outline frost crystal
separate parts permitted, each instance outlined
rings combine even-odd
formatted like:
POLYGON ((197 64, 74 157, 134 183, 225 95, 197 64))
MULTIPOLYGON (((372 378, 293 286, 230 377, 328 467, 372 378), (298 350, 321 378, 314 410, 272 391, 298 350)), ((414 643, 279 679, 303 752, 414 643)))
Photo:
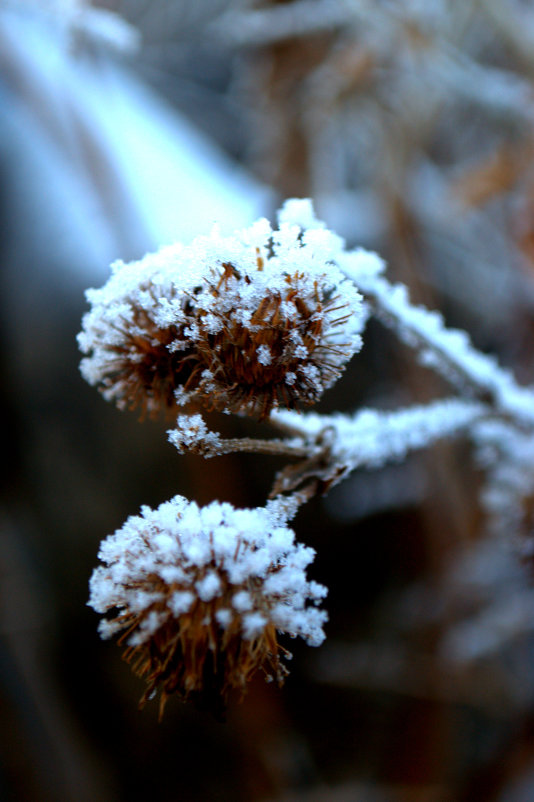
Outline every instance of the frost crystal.
POLYGON ((223 451, 220 438, 217 433, 209 431, 205 422, 200 414, 188 415, 179 415, 177 419, 177 428, 169 431, 168 436, 169 441, 177 448, 180 453, 197 453, 206 456, 212 456, 223 451))
POLYGON ((358 467, 379 468, 391 461, 401 461, 411 451, 426 447, 438 440, 465 431, 489 414, 489 408, 479 403, 456 398, 452 398, 392 411, 363 409, 352 415, 333 414, 328 416, 309 413, 302 415, 289 411, 279 411, 271 416, 271 422, 299 428, 311 444, 325 434, 329 439, 328 446, 332 463, 332 473, 336 475, 335 482, 339 481, 349 472, 358 467))
POLYGON ((161 711, 169 694, 176 691, 181 698, 204 703, 217 696, 224 704, 232 687, 244 694, 247 681, 258 668, 273 673, 281 683, 287 671, 280 661, 280 653, 286 651, 277 643, 277 631, 304 638, 311 645, 319 645, 325 637, 322 628, 327 614, 316 607, 327 589, 306 579, 305 570, 314 558, 314 550, 294 542, 294 532, 287 527, 287 515, 281 502, 254 509, 235 509, 231 504, 214 502, 203 509, 178 495, 155 510, 144 507, 140 516, 130 517, 121 529, 103 541, 98 555, 104 564, 95 569, 91 579, 89 605, 101 614, 113 610, 113 617, 100 623, 100 633, 104 639, 120 632, 119 643, 126 643, 125 659, 133 664, 134 672, 147 678, 148 686, 140 705, 161 688, 161 711))
POLYGON ((191 401, 227 412, 243 412, 266 417, 272 408, 313 404, 339 376, 350 358, 360 347, 366 312, 359 292, 337 267, 336 260, 343 252, 343 241, 316 220, 310 201, 288 201, 281 211, 279 229, 273 230, 266 219, 225 238, 215 231, 187 246, 173 245, 131 264, 115 263, 112 276, 103 288, 86 293, 93 309, 83 319, 83 329, 78 338, 81 350, 88 356, 81 363, 82 375, 121 407, 140 407, 151 413, 191 401))
POLYGON ((534 388, 518 385, 512 373, 499 366, 496 359, 475 349, 465 331, 446 328, 441 314, 411 303, 407 288, 403 285, 392 285, 378 273, 362 269, 362 258, 356 253, 343 255, 340 265, 347 276, 352 277, 364 294, 376 306, 376 313, 386 325, 392 328, 405 343, 419 351, 420 362, 434 369, 464 389, 471 388, 480 395, 488 396, 498 411, 530 426, 534 423, 534 388))

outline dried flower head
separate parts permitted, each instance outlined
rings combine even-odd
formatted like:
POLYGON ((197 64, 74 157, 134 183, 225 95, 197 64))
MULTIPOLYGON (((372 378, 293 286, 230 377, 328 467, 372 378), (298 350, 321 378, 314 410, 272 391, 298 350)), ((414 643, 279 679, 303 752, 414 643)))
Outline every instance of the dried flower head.
POLYGON ((277 631, 303 637, 310 645, 319 645, 324 637, 322 627, 327 615, 316 606, 326 593, 325 587, 306 579, 305 570, 314 557, 314 550, 294 543, 294 533, 286 527, 287 517, 282 501, 269 503, 266 508, 237 509, 226 503, 214 502, 203 508, 178 495, 154 510, 144 506, 140 516, 130 517, 122 528, 102 542, 99 555, 104 564, 95 569, 90 582, 90 605, 99 613, 114 611, 114 617, 101 621, 99 629, 103 639, 119 633, 118 643, 127 645, 124 655, 137 675, 145 678, 148 686, 140 701, 140 707, 160 689, 160 716, 170 693, 221 713, 232 688, 243 694, 249 679, 260 668, 281 683, 287 672, 279 657, 290 654, 277 642, 277 631))
POLYGON ((272 408, 314 404, 341 373, 350 357, 361 348, 361 334, 366 318, 360 294, 335 264, 343 251, 343 242, 314 217, 309 201, 288 201, 280 213, 279 229, 273 231, 267 220, 260 220, 250 228, 224 238, 215 231, 188 246, 174 245, 133 264, 116 263, 106 286, 86 293, 93 309, 85 316, 78 344, 87 356, 81 363, 82 374, 90 383, 99 385, 107 398, 115 400, 119 406, 141 407, 149 412, 193 402, 210 409, 267 416, 272 408))

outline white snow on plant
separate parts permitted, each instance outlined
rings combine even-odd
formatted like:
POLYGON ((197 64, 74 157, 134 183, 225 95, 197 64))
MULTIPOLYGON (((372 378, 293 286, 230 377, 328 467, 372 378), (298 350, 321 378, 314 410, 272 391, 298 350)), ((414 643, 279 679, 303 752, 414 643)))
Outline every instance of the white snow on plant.
POLYGON ((217 433, 209 430, 205 422, 200 414, 197 413, 193 415, 179 415, 177 419, 177 425, 175 429, 168 431, 168 439, 177 449, 181 453, 193 452, 197 451, 205 456, 211 456, 222 453, 222 445, 220 437, 217 433))
POLYGON ((507 421, 491 420, 478 423, 473 430, 473 439, 477 447, 476 456, 478 465, 484 470, 485 480, 481 494, 481 501, 488 518, 490 530, 497 534, 503 534, 515 541, 515 546, 527 557, 531 558, 534 552, 534 521, 532 517, 532 500, 534 496, 534 435, 530 432, 516 428, 507 421))
POLYGON ((402 284, 393 285, 377 272, 365 274, 360 268, 360 263, 352 261, 352 254, 347 254, 340 265, 346 275, 352 277, 365 296, 373 303, 375 313, 387 325, 391 327, 406 344, 419 351, 420 362, 443 374, 448 380, 452 380, 462 388, 490 396, 497 410, 529 425, 534 424, 534 388, 519 385, 510 371, 502 368, 494 357, 482 353, 474 348, 467 333, 461 330, 447 328, 440 313, 411 303, 407 288, 402 284))
POLYGON ((352 415, 333 414, 325 415, 314 413, 298 414, 290 410, 279 410, 271 414, 272 421, 302 432, 304 437, 311 444, 318 442, 320 447, 327 446, 332 462, 339 470, 335 481, 339 481, 349 472, 359 467, 379 468, 387 463, 403 460, 410 451, 426 447, 438 440, 467 430, 482 418, 490 414, 488 407, 474 401, 453 398, 391 411, 363 409, 352 415))
MULTIPOLYGON (((268 624, 293 636, 299 635, 311 645, 319 645, 324 639, 323 625, 328 615, 315 607, 326 594, 326 588, 306 578, 306 569, 314 557, 313 549, 296 543, 293 531, 287 527, 287 505, 282 502, 270 502, 265 508, 237 509, 227 503, 214 502, 203 508, 180 495, 154 509, 143 507, 140 516, 131 516, 123 527, 102 542, 98 556, 103 564, 94 570, 90 583, 90 606, 98 612, 120 611, 138 614, 140 621, 130 645, 138 645, 147 641, 155 631, 173 619, 192 611, 196 604, 206 604, 206 615, 213 613, 218 625, 224 630, 238 621, 244 639, 254 639, 268 624)), ((120 622, 101 622, 100 633, 105 639, 120 630, 120 622)))
MULTIPOLYGON (((310 200, 288 200, 279 214, 279 227, 274 229, 263 217, 249 227, 224 236, 216 226, 209 235, 198 237, 190 244, 175 243, 132 263, 114 262, 111 277, 103 287, 86 291, 91 311, 85 315, 78 341, 85 358, 80 366, 84 377, 90 384, 102 384, 105 396, 122 406, 131 401, 129 386, 137 395, 140 384, 137 374, 148 350, 159 345, 156 331, 166 338, 166 352, 178 355, 168 381, 175 382, 180 404, 206 397, 213 398, 222 411, 236 411, 249 405, 265 410, 288 401, 312 403, 337 379, 348 360, 362 347, 361 333, 367 320, 367 310, 354 283, 345 277, 335 262, 344 252, 344 242, 315 218, 310 200), (186 388, 181 386, 181 354, 193 372, 195 383, 190 377, 186 388)), ((376 272, 381 265, 374 254, 360 252, 354 257, 366 271, 376 272)), ((148 401, 152 404, 157 393, 156 388, 148 401)))

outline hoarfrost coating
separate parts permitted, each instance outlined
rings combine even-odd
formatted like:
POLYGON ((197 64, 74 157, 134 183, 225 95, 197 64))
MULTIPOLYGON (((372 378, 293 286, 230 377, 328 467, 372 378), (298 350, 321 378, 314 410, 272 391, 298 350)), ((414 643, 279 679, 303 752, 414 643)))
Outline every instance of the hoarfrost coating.
MULTIPOLYGON (((288 200, 279 214, 279 228, 274 230, 265 218, 231 236, 221 236, 217 229, 187 246, 176 244, 128 265, 118 261, 112 267, 112 275, 104 287, 86 292, 92 308, 85 316, 78 342, 86 356, 80 367, 88 383, 99 385, 105 396, 120 407, 141 405, 147 412, 195 401, 225 411, 267 416, 272 408, 313 404, 339 376, 350 358, 361 348, 361 335, 367 316, 360 292, 336 265, 343 252, 344 242, 315 218, 310 201, 288 200)), ((374 255, 363 252, 352 260, 366 265, 374 255)))
POLYGON ((156 630, 201 606, 208 626, 224 630, 237 623, 244 639, 252 639, 258 636, 268 624, 293 636, 299 635, 311 645, 318 645, 325 639, 322 628, 327 616, 315 606, 326 594, 326 588, 306 578, 305 570, 315 557, 312 549, 295 543, 293 531, 286 526, 287 516, 282 502, 270 502, 266 508, 238 509, 227 503, 214 502, 203 508, 179 495, 154 510, 143 506, 140 516, 131 516, 121 529, 103 541, 98 555, 104 564, 94 570, 90 583, 90 606, 100 613, 116 610, 120 613, 114 621, 103 621, 99 629, 104 639, 132 625, 131 614, 136 616, 136 625, 127 643, 136 646, 149 640, 156 630))
POLYGON ((403 460, 410 451, 424 448, 443 438, 466 432, 475 424, 491 414, 491 408, 478 402, 456 398, 448 398, 421 405, 390 411, 371 409, 361 409, 352 416, 339 414, 321 415, 314 413, 299 414, 286 410, 278 411, 271 416, 270 421, 275 424, 279 423, 295 430, 300 429, 302 436, 312 444, 327 430, 330 439, 329 449, 338 474, 336 481, 340 481, 349 472, 358 467, 379 468, 389 462, 403 460))

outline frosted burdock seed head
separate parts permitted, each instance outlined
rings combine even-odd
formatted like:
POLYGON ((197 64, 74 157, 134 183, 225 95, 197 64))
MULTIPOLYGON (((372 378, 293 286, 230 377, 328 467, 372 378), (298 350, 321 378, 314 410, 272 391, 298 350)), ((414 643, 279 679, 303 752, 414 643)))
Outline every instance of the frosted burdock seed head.
POLYGON ((137 675, 145 678, 148 686, 140 701, 141 707, 160 690, 160 716, 171 693, 221 714, 233 688, 242 696, 251 677, 258 668, 281 683, 288 672, 279 658, 288 652, 277 641, 277 631, 302 636, 310 645, 319 645, 325 637, 322 628, 327 614, 316 606, 326 594, 326 588, 307 580, 305 570, 314 557, 313 550, 295 543, 293 531, 286 527, 288 506, 273 501, 264 508, 237 510, 229 504, 215 502, 202 509, 178 495, 154 510, 144 506, 141 515, 129 518, 122 528, 102 542, 99 555, 103 564, 94 570, 90 583, 90 605, 99 613, 111 612, 111 617, 101 622, 100 631, 103 638, 119 635, 118 642, 125 647, 124 657, 137 675))
POLYGON ((88 290, 86 295, 93 308, 83 317, 83 331, 77 336, 81 350, 92 355, 82 360, 81 367, 82 374, 89 383, 98 385, 106 399, 115 401, 119 408, 141 408, 144 414, 156 415, 163 409, 175 407, 175 390, 186 382, 195 366, 194 351, 187 345, 185 332, 194 322, 193 309, 194 288, 188 296, 174 283, 171 267, 176 248, 167 250, 166 262, 169 269, 160 271, 150 255, 140 262, 128 265, 119 262, 112 265, 112 275, 106 285, 98 290, 88 290))
POLYGON ((104 288, 87 292, 92 309, 84 318, 78 344, 87 356, 81 363, 83 376, 121 406, 140 406, 149 410, 194 402, 207 408, 266 417, 273 408, 314 404, 341 373, 350 357, 361 348, 361 334, 366 318, 360 294, 335 264, 343 252, 343 242, 315 219, 310 201, 288 201, 280 213, 279 229, 273 230, 265 219, 246 229, 224 238, 215 229, 210 236, 196 239, 191 245, 166 248, 133 264, 115 264, 113 275, 104 288))

